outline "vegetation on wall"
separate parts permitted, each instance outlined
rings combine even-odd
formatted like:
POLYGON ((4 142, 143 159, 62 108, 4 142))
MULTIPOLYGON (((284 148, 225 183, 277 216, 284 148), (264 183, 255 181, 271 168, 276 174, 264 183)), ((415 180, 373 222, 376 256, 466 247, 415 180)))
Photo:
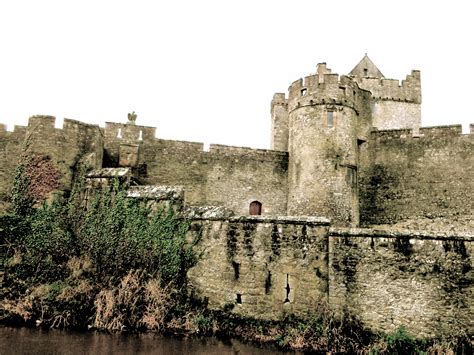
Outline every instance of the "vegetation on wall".
POLYGON ((48 165, 42 160, 33 160, 34 164, 22 164, 17 169, 10 208, 0 219, 0 243, 1 247, 0 274, 0 321, 27 324, 35 323, 50 326, 61 326, 92 327, 106 329, 160 328, 171 314, 178 309, 179 302, 186 298, 185 285, 186 270, 194 263, 192 244, 187 244, 185 239, 188 223, 166 210, 150 215, 150 210, 137 200, 126 198, 124 191, 115 182, 110 189, 97 194, 86 211, 83 206, 81 182, 77 184, 67 199, 57 198, 51 203, 43 202, 39 207, 33 208, 47 197, 46 191, 54 185, 32 183, 31 167, 41 168, 48 165))

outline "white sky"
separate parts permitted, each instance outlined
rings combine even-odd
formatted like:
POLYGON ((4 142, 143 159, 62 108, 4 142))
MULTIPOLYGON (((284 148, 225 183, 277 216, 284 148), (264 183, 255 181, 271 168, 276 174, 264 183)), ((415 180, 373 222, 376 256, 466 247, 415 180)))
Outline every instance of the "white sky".
POLYGON ((468 108, 472 101, 474 77, 471 67, 474 63, 474 19, 470 1, 404 1, 353 1, 299 1, 255 0, 135 1, 0 0, 0 123, 25 125, 32 114, 49 114, 103 125, 105 121, 126 122, 127 113, 135 110, 138 115, 137 124, 156 126, 159 138, 186 140, 263 148, 268 148, 270 143, 270 102, 274 92, 286 92, 291 82, 314 72, 317 63, 326 61, 334 73, 347 74, 366 52, 387 78, 402 79, 413 69, 421 70, 423 103, 422 114, 424 126, 474 122, 474 112, 468 108))

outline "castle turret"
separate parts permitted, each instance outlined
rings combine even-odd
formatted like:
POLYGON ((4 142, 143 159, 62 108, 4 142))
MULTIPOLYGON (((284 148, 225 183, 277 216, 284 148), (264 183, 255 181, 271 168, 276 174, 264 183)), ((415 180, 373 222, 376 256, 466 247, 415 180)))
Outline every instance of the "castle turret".
POLYGON ((370 91, 372 94, 372 118, 373 126, 379 129, 397 129, 410 128, 417 130, 421 125, 421 89, 420 72, 414 69, 401 83, 397 80, 391 79, 386 79, 380 71, 366 54, 362 60, 351 70, 350 75, 358 84, 360 88, 370 91))
POLYGON ((359 207, 357 185, 358 153, 358 144, 363 141, 359 135, 364 135, 370 125, 370 93, 359 88, 356 82, 348 77, 332 74, 324 62, 318 65, 316 74, 296 81, 289 88, 288 106, 289 120, 289 176, 288 215, 317 215, 330 217, 335 225, 357 225, 359 221, 359 207))
POLYGON ((289 122, 288 111, 288 101, 285 97, 285 93, 276 93, 273 98, 271 105, 271 149, 273 150, 288 151, 288 138, 289 134, 288 127, 289 122))

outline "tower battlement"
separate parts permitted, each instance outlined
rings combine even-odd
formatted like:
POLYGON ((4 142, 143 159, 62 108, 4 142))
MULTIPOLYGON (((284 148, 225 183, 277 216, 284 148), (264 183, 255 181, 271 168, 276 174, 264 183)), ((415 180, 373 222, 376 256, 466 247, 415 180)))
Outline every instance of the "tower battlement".
POLYGON ((303 106, 322 105, 337 105, 350 107, 358 113, 362 110, 361 105, 371 97, 368 91, 360 89, 358 85, 349 77, 332 74, 311 75, 293 82, 289 87, 288 102, 288 111, 290 112, 303 106))
POLYGON ((371 92, 374 99, 377 100, 388 100, 409 102, 421 104, 421 84, 420 71, 416 70, 412 70, 411 74, 407 75, 405 80, 400 81, 396 79, 361 77, 353 77, 360 87, 371 92))

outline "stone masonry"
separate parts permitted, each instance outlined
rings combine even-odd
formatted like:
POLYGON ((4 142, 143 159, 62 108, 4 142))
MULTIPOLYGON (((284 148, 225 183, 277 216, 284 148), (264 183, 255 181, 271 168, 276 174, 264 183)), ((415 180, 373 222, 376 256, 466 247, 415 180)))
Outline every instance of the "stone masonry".
POLYGON ((266 319, 276 319, 285 314, 305 315, 326 306, 338 314, 349 311, 371 330, 390 331, 403 324, 417 336, 437 336, 462 332, 473 334, 473 310, 474 160, 474 123, 470 127, 470 134, 462 134, 461 126, 421 127, 421 79, 419 71, 414 70, 401 81, 386 78, 366 54, 348 75, 337 75, 323 63, 318 64, 314 73, 292 83, 286 93, 276 93, 271 102, 271 150, 214 145, 206 152, 201 143, 156 139, 156 128, 136 125, 136 114, 130 114, 126 123, 106 122, 105 129, 65 118, 63 128, 55 128, 55 117, 33 116, 26 127, 16 126, 11 133, 0 123, 0 212, 8 207, 15 168, 22 159, 37 156, 47 157, 60 173, 59 191, 67 194, 77 173, 86 172, 86 196, 121 173, 130 185, 129 197, 141 199, 155 208, 169 206, 192 220, 189 237, 201 237, 196 247, 202 257, 189 272, 190 287, 199 295, 208 299, 210 308, 229 309, 238 314, 266 319))

